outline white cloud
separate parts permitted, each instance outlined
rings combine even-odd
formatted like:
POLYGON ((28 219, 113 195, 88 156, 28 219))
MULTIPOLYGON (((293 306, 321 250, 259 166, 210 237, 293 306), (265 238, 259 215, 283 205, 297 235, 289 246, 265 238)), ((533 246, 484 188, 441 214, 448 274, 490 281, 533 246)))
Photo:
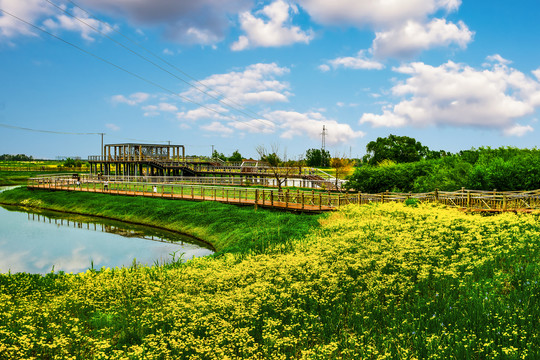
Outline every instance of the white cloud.
POLYGON ((162 112, 174 112, 178 111, 178 109, 175 105, 167 103, 162 102, 157 105, 148 105, 141 108, 145 111, 144 116, 156 116, 160 114, 162 112))
POLYGON ((490 62, 498 62, 505 65, 508 65, 512 63, 510 60, 504 59, 501 55, 497 54, 492 55, 488 56, 485 58, 490 62))
POLYGON ((147 0, 80 0, 81 5, 101 11, 114 16, 120 16, 132 23, 132 25, 159 26, 163 28, 166 39, 183 43, 204 44, 208 45, 213 44, 223 39, 230 24, 230 17, 241 12, 249 10, 252 5, 252 0, 199 0, 195 1, 147 0))
POLYGON ((120 130, 120 127, 112 123, 108 123, 104 125, 107 126, 105 127, 113 131, 117 131, 120 130))
POLYGON ((348 124, 340 123, 335 120, 325 118, 321 113, 300 113, 292 111, 274 111, 265 115, 265 118, 276 124, 281 132, 281 137, 289 139, 296 137, 307 136, 312 139, 320 139, 320 135, 324 124, 328 131, 326 138, 326 144, 331 145, 349 142, 356 138, 363 137, 365 133, 358 131, 354 131, 348 124))
POLYGON ((523 136, 529 132, 533 132, 534 130, 530 125, 524 126, 517 124, 509 128, 505 129, 504 128, 503 134, 507 136, 512 136, 521 137, 523 136))
POLYGON ((151 95, 146 93, 141 92, 137 92, 126 97, 123 95, 115 95, 110 99, 114 103, 124 103, 133 106, 137 105, 146 101, 150 98, 151 95))
POLYGON ((461 4, 461 0, 348 0, 298 0, 298 2, 311 16, 317 22, 328 25, 350 25, 362 28, 366 26, 370 26, 374 28, 393 27, 397 24, 402 24, 409 20, 423 20, 429 15, 441 10, 448 12, 457 10, 461 4))
MULTIPOLYGON (((256 64, 248 66, 245 70, 240 72, 236 71, 224 74, 219 74, 213 75, 201 81, 205 85, 223 95, 228 99, 240 104, 266 103, 279 102, 286 102, 291 94, 286 90, 290 87, 287 83, 276 80, 276 77, 281 76, 289 72, 289 68, 280 67, 274 63, 268 64, 256 64)), ((210 99, 194 88, 180 94, 197 102, 202 102, 208 100, 215 101, 215 99, 210 99)))
POLYGON ((322 64, 318 67, 321 71, 326 72, 327 72, 331 70, 330 66, 326 64, 322 64))
POLYGON ((207 131, 220 133, 222 136, 226 136, 231 135, 234 131, 234 130, 230 128, 219 122, 215 121, 210 124, 202 126, 201 127, 202 130, 206 130, 207 131))
POLYGON ((112 26, 110 25, 88 17, 87 13, 77 7, 71 10, 62 7, 66 12, 73 15, 80 20, 80 21, 64 13, 56 16, 55 19, 50 18, 45 20, 43 24, 47 28, 53 31, 58 30, 66 30, 80 33, 82 38, 89 41, 94 41, 93 36, 100 35, 93 28, 104 34, 108 34, 112 32, 112 26))
POLYGON ((175 105, 168 103, 161 102, 163 103, 159 103, 158 106, 159 111, 166 112, 174 112, 178 111, 178 109, 175 105))
POLYGON ((441 46, 448 46, 452 44, 456 44, 461 48, 465 48, 472 39, 474 34, 461 20, 457 25, 448 21, 444 19, 435 19, 426 24, 411 20, 406 22, 403 26, 392 28, 389 30, 378 32, 372 46, 374 55, 379 58, 392 57, 406 58, 410 57, 430 48, 441 46))
POLYGON ((408 79, 395 85, 391 90, 394 95, 404 97, 402 101, 392 106, 385 106, 381 115, 366 113, 361 118, 359 123, 370 123, 374 126, 396 127, 409 125, 418 126, 439 125, 480 127, 498 129, 509 135, 521 135, 533 129, 529 126, 520 126, 515 123, 517 119, 533 113, 536 107, 540 106, 540 82, 500 63, 494 64, 491 68, 478 70, 466 65, 449 62, 438 67, 435 67, 421 63, 412 63, 393 70, 399 73, 410 75, 408 79))
POLYGON ((291 12, 297 12, 296 8, 288 4, 282 0, 278 0, 266 6, 256 14, 264 15, 268 20, 256 17, 249 12, 244 12, 240 14, 240 24, 246 35, 240 36, 238 41, 232 44, 231 49, 237 51, 257 47, 276 47, 293 44, 298 42, 307 43, 314 37, 312 31, 303 31, 297 26, 293 26, 289 24, 289 17, 291 12))
POLYGON ((230 125, 239 130, 243 131, 247 131, 251 133, 263 133, 267 134, 274 133, 277 127, 275 123, 265 119, 253 119, 253 120, 242 122, 231 122, 230 125))
MULTIPOLYGON (((53 13, 54 13, 52 6, 46 2, 39 0, 0 0, 0 9, 4 10, 31 23, 37 23, 39 19, 41 19, 53 13)), ((18 36, 37 36, 34 29, 5 13, 0 12, 0 39, 5 38, 12 38, 18 36)))
MULTIPOLYGON (((225 135, 230 135, 236 130, 252 133, 265 134, 272 134, 276 133, 283 138, 290 139, 300 137, 308 137, 312 139, 319 139, 324 124, 328 131, 326 139, 326 143, 329 145, 348 143, 357 138, 363 137, 365 134, 361 131, 356 131, 352 129, 350 125, 336 121, 332 119, 328 119, 320 113, 316 112, 302 113, 291 111, 271 111, 264 115, 263 118, 246 121, 229 121, 232 119, 219 119, 208 125, 201 126, 201 129, 213 132, 219 132, 225 135), (222 121, 227 120, 226 125, 222 121)), ((187 116, 183 116, 182 119, 187 119, 187 116)))
POLYGON ((158 110, 158 106, 154 105, 148 105, 141 108, 145 111, 144 114, 145 117, 152 117, 157 116, 160 114, 158 110))
MULTIPOLYGON (((313 20, 325 25, 352 26, 362 29, 367 27, 376 31, 375 38, 370 50, 376 58, 395 57, 409 57, 427 49, 455 44, 464 49, 471 40, 474 34, 462 21, 455 24, 444 19, 430 19, 436 15, 444 15, 458 9, 462 0, 333 0, 296 0, 310 15, 313 20)), ((335 59, 334 68, 341 65, 349 68, 360 69, 379 69, 383 66, 375 61, 366 59, 361 52, 355 57, 347 57, 335 59)), ((329 64, 318 67, 323 71, 329 71, 329 64)))
POLYGON ((202 119, 226 119, 228 118, 227 114, 228 110, 221 106, 213 104, 209 104, 209 105, 192 110, 184 112, 177 112, 176 116, 178 120, 183 121, 187 120, 190 121, 196 121, 202 119))
POLYGON ((324 64, 318 67, 323 71, 328 71, 330 68, 330 66, 335 69, 341 67, 353 69, 378 70, 385 68, 383 64, 377 61, 370 59, 365 56, 365 50, 360 50, 356 57, 342 57, 338 58, 328 61, 328 64, 324 64))
MULTIPOLYGON (((22 19, 39 27, 42 26, 51 31, 57 31, 62 30, 80 33, 83 38, 89 41, 94 41, 94 36, 98 34, 92 27, 105 34, 111 33, 113 26, 88 17, 88 14, 79 8, 70 9, 63 5, 59 6, 61 10, 50 4, 41 0, 0 0, 0 8, 22 19), (62 13, 62 9, 68 13, 62 13), (67 14, 72 14, 75 18, 67 14)), ((0 38, 12 38, 16 36, 35 36, 39 31, 33 29, 27 25, 5 13, 0 13, 0 38)))

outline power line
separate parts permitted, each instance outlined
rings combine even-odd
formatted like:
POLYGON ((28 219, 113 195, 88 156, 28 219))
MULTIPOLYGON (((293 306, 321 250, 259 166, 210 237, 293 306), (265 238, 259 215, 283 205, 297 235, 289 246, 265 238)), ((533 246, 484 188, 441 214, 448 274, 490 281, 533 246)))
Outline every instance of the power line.
POLYGON ((0 8, 0 11, 30 26, 75 48, 82 52, 114 67, 128 74, 165 91, 186 101, 201 107, 219 115, 224 117, 251 127, 257 128, 250 123, 238 120, 221 112, 204 105, 198 103, 175 92, 151 80, 145 78, 112 62, 78 46, 56 35, 55 35, 44 29, 4 10, 0 8))
POLYGON ((105 133, 89 133, 91 132, 86 133, 72 132, 54 131, 50 130, 44 130, 28 128, 11 125, 5 124, 1 124, 0 122, 0 126, 2 127, 20 130, 45 133, 59 134, 68 135, 100 135, 105 133))
MULTIPOLYGON (((229 98, 221 92, 208 86, 202 82, 193 77, 165 59, 148 49, 138 42, 125 35, 121 32, 107 23, 103 21, 98 17, 93 14, 80 6, 72 0, 66 0, 70 3, 84 12, 91 17, 95 19, 108 28, 121 36, 133 44, 142 49, 169 66, 198 84, 210 91, 212 91, 219 95, 231 103, 258 117, 259 115, 240 104, 229 98)), ((184 80, 183 81, 189 85, 223 103, 222 101, 212 96, 206 92, 198 88, 194 85, 184 80)), ((230 105, 226 104, 225 105, 232 107, 230 105)))
MULTIPOLYGON (((159 65, 151 60, 116 40, 109 36, 107 34, 88 23, 49 0, 44 0, 47 2, 69 16, 90 28, 128 51, 144 60, 186 84, 194 88, 198 91, 216 100, 226 106, 246 116, 255 120, 260 120, 238 108, 226 103, 222 100, 206 91, 194 85, 159 65)), ((117 33, 122 34, 106 23, 96 18, 100 23, 108 27, 117 33)), ((144 49, 153 55, 163 61, 165 61, 148 50, 144 49)), ((85 12, 87 11, 72 3, 85 12)), ((129 38, 122 35, 122 36, 131 41, 129 38)), ((87 14, 92 16, 88 11, 87 14)), ((165 62, 170 66, 174 66, 165 62)))
MULTIPOLYGON (((48 130, 36 129, 23 127, 0 123, 0 126, 3 127, 12 129, 28 131, 35 132, 46 133, 66 135, 100 135, 103 137, 107 133, 97 132, 86 132, 88 133, 72 132, 58 131, 48 130)), ((166 143, 169 141, 157 140, 145 140, 112 136, 109 135, 110 138, 114 138, 123 140, 143 142, 152 143, 166 143)))

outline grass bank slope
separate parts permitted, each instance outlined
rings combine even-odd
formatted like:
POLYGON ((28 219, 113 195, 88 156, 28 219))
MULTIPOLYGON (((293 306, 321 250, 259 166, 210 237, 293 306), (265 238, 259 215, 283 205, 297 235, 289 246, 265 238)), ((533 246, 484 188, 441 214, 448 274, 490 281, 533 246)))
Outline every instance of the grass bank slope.
POLYGON ((311 228, 318 225, 318 216, 294 214, 260 209, 256 211, 251 207, 241 207, 213 202, 199 202, 120 196, 105 194, 38 190, 32 191, 25 188, 19 188, 0 193, 0 203, 55 210, 102 217, 159 227, 188 234, 209 243, 219 252, 233 252, 238 253, 283 251, 289 248, 290 243, 295 239, 304 237, 311 228))
POLYGON ((540 358, 540 283, 540 225, 536 214, 512 214, 484 217, 432 206, 408 207, 402 204, 384 204, 375 206, 348 207, 321 219, 321 225, 303 239, 293 243, 290 251, 242 255, 234 254, 192 260, 184 265, 164 267, 138 267, 87 272, 83 274, 35 276, 26 274, 0 275, 0 354, 13 358, 144 359, 222 359, 226 358, 311 359, 431 358, 435 359, 540 358))
POLYGON ((0 171, 0 186, 4 186, 19 185, 26 184, 29 178, 34 177, 38 175, 43 174, 43 172, 23 171, 0 171))

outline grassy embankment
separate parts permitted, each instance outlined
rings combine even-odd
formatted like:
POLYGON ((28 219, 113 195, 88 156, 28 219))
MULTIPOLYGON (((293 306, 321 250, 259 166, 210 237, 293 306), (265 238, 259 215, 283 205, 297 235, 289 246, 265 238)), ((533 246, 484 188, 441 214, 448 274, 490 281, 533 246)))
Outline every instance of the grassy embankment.
MULTIPOLYGON (((538 214, 506 214, 484 217, 428 205, 409 207, 401 203, 357 207, 350 206, 320 219, 320 225, 302 239, 293 239, 282 245, 194 260, 182 265, 163 267, 135 267, 72 275, 31 276, 26 274, 0 275, 0 353, 7 358, 15 358, 138 359, 308 358, 317 359, 405 358, 474 359, 494 358, 511 359, 540 357, 540 226, 538 214)), ((127 213, 143 212, 165 222, 171 221, 171 211, 189 204, 158 199, 143 199, 128 206, 127 213), (148 214, 137 206, 150 207, 148 214)), ((77 194, 89 208, 103 206, 103 195, 77 194)), ((55 194, 36 192, 36 205, 57 201, 55 194)), ((0 195, 2 200, 9 197, 22 199, 29 194, 20 190, 0 195)), ((234 218, 230 213, 243 210, 224 205, 218 205, 223 216, 234 218)), ((241 221, 268 216, 263 212, 248 211, 241 221)), ((192 212, 212 209, 205 203, 194 203, 192 212)), ((110 196, 110 208, 125 202, 110 196)), ((75 201, 70 209, 81 206, 75 201)))
POLYGON ((26 184, 28 179, 44 173, 43 172, 23 171, 0 171, 0 186, 9 186, 26 184))
POLYGON ((88 167, 76 168, 72 170, 68 168, 61 168, 63 162, 59 161, 45 160, 41 161, 38 160, 34 161, 0 161, 0 186, 8 186, 26 184, 29 178, 49 173, 60 174, 64 172, 68 173, 77 172, 84 172, 88 171, 88 167), (9 171, 4 171, 5 169, 9 169, 9 171))
POLYGON ((294 214, 262 210, 254 212, 253 207, 242 208, 213 202, 198 202, 118 196, 103 194, 72 192, 31 191, 23 188, 0 193, 0 203, 17 205, 90 215, 159 227, 188 234, 211 244, 218 251, 241 253, 250 252, 266 252, 288 247, 288 243, 294 239, 303 237, 317 222, 316 216, 294 214))

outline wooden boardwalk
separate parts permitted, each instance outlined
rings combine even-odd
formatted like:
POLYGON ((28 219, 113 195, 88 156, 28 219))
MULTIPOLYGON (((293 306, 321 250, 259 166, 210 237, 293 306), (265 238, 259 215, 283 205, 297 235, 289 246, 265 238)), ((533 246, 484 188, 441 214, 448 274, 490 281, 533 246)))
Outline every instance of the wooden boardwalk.
POLYGON ((334 206, 321 204, 317 205, 306 203, 299 203, 291 201, 287 201, 285 193, 276 196, 277 191, 272 192, 261 190, 260 195, 253 198, 238 196, 210 196, 195 192, 181 193, 154 191, 153 189, 148 191, 142 190, 141 191, 109 187, 105 190, 103 186, 95 187, 91 187, 76 186, 65 184, 58 184, 54 185, 48 184, 29 184, 28 189, 42 189, 56 191, 74 191, 98 193, 126 196, 140 196, 153 198, 172 199, 194 201, 214 201, 222 203, 244 206, 249 206, 265 208, 272 208, 281 210, 312 213, 319 213, 338 209, 334 206))
POLYGON ((540 210, 540 190, 504 192, 468 190, 462 189, 458 191, 450 192, 436 191, 428 193, 395 193, 387 192, 376 194, 306 190, 293 190, 285 189, 281 191, 274 188, 270 188, 197 184, 180 182, 148 182, 110 181, 103 179, 87 177, 77 179, 72 176, 61 175, 44 177, 29 178, 28 189, 39 189, 103 193, 128 196, 138 196, 197 201, 213 201, 231 204, 278 209, 281 210, 317 213, 335 210, 345 205, 352 204, 362 205, 371 203, 402 202, 412 199, 422 202, 435 203, 468 211, 495 212, 513 211, 518 212, 528 212, 540 210))

